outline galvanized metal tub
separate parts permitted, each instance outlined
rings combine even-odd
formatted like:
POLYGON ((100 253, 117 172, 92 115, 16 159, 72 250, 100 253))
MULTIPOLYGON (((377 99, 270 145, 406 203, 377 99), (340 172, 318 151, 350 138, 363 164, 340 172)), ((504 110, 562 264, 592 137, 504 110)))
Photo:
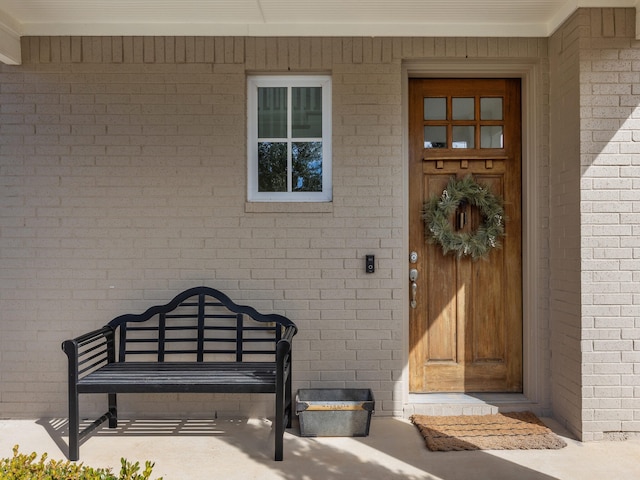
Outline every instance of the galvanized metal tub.
POLYGON ((361 437, 369 435, 371 417, 375 409, 375 401, 371 389, 348 389, 299 389, 296 398, 296 411, 300 421, 300 432, 302 437, 329 436, 345 436, 361 437))

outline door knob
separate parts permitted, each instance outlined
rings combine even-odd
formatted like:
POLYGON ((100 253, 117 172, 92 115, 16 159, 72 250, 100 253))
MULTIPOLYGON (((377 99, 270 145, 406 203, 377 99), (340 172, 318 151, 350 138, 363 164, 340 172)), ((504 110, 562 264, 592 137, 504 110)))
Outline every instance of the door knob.
POLYGON ((409 273, 409 278, 411 282, 416 282, 417 279, 419 274, 418 275, 418 270, 414 268, 415 269, 411 269, 409 273))
POLYGON ((418 276, 418 270, 414 268, 415 269, 410 269, 409 276, 411 283, 411 298, 410 305, 414 310, 417 306, 416 295, 417 297, 417 283, 416 283, 418 276))

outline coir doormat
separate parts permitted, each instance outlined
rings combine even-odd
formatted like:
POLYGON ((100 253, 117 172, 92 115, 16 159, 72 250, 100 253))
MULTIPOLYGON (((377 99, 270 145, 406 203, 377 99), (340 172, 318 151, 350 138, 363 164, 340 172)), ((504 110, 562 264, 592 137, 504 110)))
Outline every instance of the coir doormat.
POLYGON ((410 420, 417 426, 424 438, 428 449, 434 451, 487 450, 542 449, 559 449, 565 447, 566 443, 543 424, 541 420, 531 412, 512 412, 492 415, 470 416, 435 416, 413 415, 410 420))

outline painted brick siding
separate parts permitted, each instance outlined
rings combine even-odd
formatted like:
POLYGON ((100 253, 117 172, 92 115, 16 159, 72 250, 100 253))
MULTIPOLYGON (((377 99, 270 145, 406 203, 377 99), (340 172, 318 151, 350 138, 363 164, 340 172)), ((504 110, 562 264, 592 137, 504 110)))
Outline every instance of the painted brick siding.
MULTIPOLYGON (((0 220, 3 325, 0 403, 3 416, 62 415, 65 410, 65 364, 59 341, 100 325, 119 313, 142 310, 192 285, 207 284, 227 291, 234 300, 291 316, 301 328, 296 340, 295 387, 365 387, 374 389, 380 414, 402 411, 398 383, 403 368, 402 286, 397 259, 402 248, 403 200, 400 61, 391 57, 394 43, 361 40, 197 38, 40 38, 23 39, 24 66, 1 68, 1 173, 3 193, 0 220), (246 205, 246 71, 332 71, 334 99, 334 201, 332 205, 246 205), (376 253, 376 275, 364 275, 364 254, 376 253)), ((144 398, 146 414, 182 413, 267 415, 271 410, 269 398, 225 395, 212 400, 204 395, 151 395, 144 398)), ((139 409, 141 398, 123 396, 123 411, 139 409)))
MULTIPOLYGON (((374 389, 377 414, 402 414, 407 391, 403 379, 408 347, 406 318, 406 225, 403 145, 402 60, 452 58, 546 58, 547 39, 378 38, 40 37, 23 39, 23 66, 0 66, 0 318, 0 417, 66 416, 66 363, 59 342, 103 324, 120 313, 143 310, 190 286, 204 284, 225 290, 234 300, 290 316, 301 329, 295 341, 294 387, 358 387, 374 389), (284 72, 331 72, 333 81, 333 203, 316 205, 251 204, 246 202, 246 74, 284 72), (364 255, 376 254, 376 274, 364 274, 364 255)), ((151 415, 268 415, 272 411, 270 398, 258 396, 152 395, 141 397, 122 396, 121 411, 151 415)), ((546 312, 548 271, 545 229, 539 232, 542 264, 537 267, 540 312, 546 312)), ((86 405, 93 414, 104 409, 102 399, 86 405)), ((540 225, 546 225, 546 200, 541 202, 540 225)), ((549 172, 542 168, 538 184, 547 186, 549 172)), ((544 343, 540 355, 548 355, 544 343)))
POLYGON ((579 105, 581 93, 577 87, 579 80, 579 16, 574 14, 550 40, 550 98, 551 126, 562 124, 562 128, 550 128, 550 203, 551 207, 550 222, 550 314, 552 403, 555 416, 577 435, 581 436, 581 405, 582 401, 580 340, 581 333, 580 234, 580 169, 579 165, 580 133, 579 105))
MULTIPOLYGON (((380 413, 402 410, 392 391, 402 371, 401 305, 403 285, 392 263, 402 245, 402 190, 399 61, 354 65, 349 53, 348 65, 340 66, 352 47, 349 41, 269 40, 170 38, 25 38, 25 64, 21 67, 1 67, 3 209, 1 215, 3 336, 2 337, 2 415, 59 415, 64 412, 65 364, 59 341, 101 325, 118 313, 142 310, 192 285, 205 284, 224 290, 237 301, 290 316, 301 328, 296 340, 295 386, 365 387, 374 389, 380 413), (246 205, 246 70, 270 71, 329 69, 333 69, 334 113, 334 201, 332 205, 263 206, 246 205), (364 275, 364 254, 376 253, 376 275, 364 275)), ((148 395, 143 401, 149 415, 177 412, 269 414, 270 397, 219 396, 215 402, 203 395, 148 395)), ((124 396, 123 411, 141 405, 139 397, 124 396)))
POLYGON ((583 45, 580 61, 580 135, 582 254, 582 335, 583 439, 590 440, 619 436, 619 432, 640 433, 640 245, 638 238, 640 231, 640 176, 638 124, 640 99, 640 42, 635 39, 635 9, 585 9, 579 12, 580 38, 583 45))

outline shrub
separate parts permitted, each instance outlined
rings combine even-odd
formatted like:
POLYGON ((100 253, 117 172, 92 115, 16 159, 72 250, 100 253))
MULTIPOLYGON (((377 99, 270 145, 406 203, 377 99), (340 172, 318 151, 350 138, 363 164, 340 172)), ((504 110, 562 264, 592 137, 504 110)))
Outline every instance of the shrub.
POLYGON ((38 461, 36 452, 29 455, 19 453, 19 448, 17 444, 13 449, 13 457, 0 459, 0 480, 149 480, 154 464, 148 461, 145 464, 145 468, 141 473, 139 461, 133 464, 122 457, 120 475, 115 475, 110 469, 98 468, 97 469, 68 461, 47 460, 47 453, 43 454, 38 461))

